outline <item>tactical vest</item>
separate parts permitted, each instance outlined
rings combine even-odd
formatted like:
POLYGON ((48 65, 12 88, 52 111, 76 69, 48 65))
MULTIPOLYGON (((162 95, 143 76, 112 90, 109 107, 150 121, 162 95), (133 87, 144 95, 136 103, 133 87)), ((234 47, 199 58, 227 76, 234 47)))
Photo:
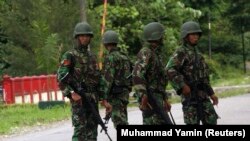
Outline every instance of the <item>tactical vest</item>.
POLYGON ((197 47, 194 47, 194 49, 186 49, 188 48, 184 46, 181 48, 184 48, 185 52, 185 58, 183 62, 182 68, 180 68, 180 69, 186 80, 186 82, 191 83, 195 81, 199 81, 201 82, 206 81, 207 83, 207 80, 206 80, 209 76, 209 71, 208 66, 205 62, 204 57, 198 52, 197 47))
POLYGON ((73 50, 69 52, 72 56, 71 61, 72 59, 72 68, 73 68, 75 73, 78 80, 78 81, 83 82, 86 86, 91 87, 95 87, 99 84, 100 74, 98 67, 97 60, 96 62, 96 58, 90 51, 82 52, 78 51, 74 49, 75 50, 73 50))
POLYGON ((116 72, 114 76, 114 81, 113 85, 120 87, 131 87, 132 83, 130 75, 131 75, 132 67, 131 63, 129 59, 126 55, 121 53, 118 51, 114 51, 109 55, 113 55, 113 56, 115 59, 115 68, 116 72))
POLYGON ((166 76, 164 69, 164 67, 161 55, 160 56, 160 51, 153 51, 149 48, 151 47, 145 49, 150 52, 148 53, 151 55, 147 69, 147 74, 145 75, 145 79, 146 79, 148 86, 146 87, 151 88, 157 91, 161 91, 164 90, 165 92, 165 87, 167 83, 166 76))

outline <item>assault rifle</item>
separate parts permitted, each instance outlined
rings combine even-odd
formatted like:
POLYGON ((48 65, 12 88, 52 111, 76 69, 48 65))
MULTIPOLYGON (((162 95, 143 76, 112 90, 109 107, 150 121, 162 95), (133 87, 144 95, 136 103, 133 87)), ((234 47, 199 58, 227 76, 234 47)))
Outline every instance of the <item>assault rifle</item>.
POLYGON ((80 95, 85 101, 88 106, 89 106, 91 110, 94 115, 96 122, 101 126, 102 130, 104 130, 106 135, 107 135, 110 141, 112 141, 112 140, 107 131, 107 128, 102 120, 100 115, 95 106, 95 104, 94 106, 92 102, 91 104, 91 98, 87 96, 86 96, 84 88, 83 89, 81 85, 74 82, 70 82, 69 80, 64 80, 67 79, 68 72, 65 77, 62 77, 65 79, 61 80, 61 81, 67 84, 72 88, 74 92, 80 95))
POLYGON ((109 112, 107 113, 106 113, 105 117, 103 119, 105 120, 104 124, 108 124, 109 121, 111 117, 111 114, 113 113, 109 112))
POLYGON ((197 105, 196 107, 197 111, 197 123, 200 124, 200 120, 201 122, 204 118, 203 111, 203 105, 201 99, 198 95, 198 81, 195 81, 191 86, 191 99, 193 98, 197 105))
POLYGON ((172 125, 173 125, 173 124, 168 115, 163 108, 161 104, 160 106, 158 102, 157 101, 157 100, 153 94, 153 90, 149 89, 147 91, 148 100, 151 107, 152 105, 152 109, 153 111, 161 116, 165 123, 165 124, 172 125))
MULTIPOLYGON (((200 82, 196 79, 190 86, 191 86, 191 100, 193 97, 197 104, 196 108, 197 110, 197 123, 200 124, 200 120, 202 121, 204 119, 203 110, 203 105, 201 100, 199 96, 198 95, 198 88, 197 90, 199 83, 200 82)), ((198 56, 196 48, 195 49, 195 60, 193 64, 193 72, 194 76, 196 76, 197 78, 198 74, 197 72, 198 66, 198 56)))

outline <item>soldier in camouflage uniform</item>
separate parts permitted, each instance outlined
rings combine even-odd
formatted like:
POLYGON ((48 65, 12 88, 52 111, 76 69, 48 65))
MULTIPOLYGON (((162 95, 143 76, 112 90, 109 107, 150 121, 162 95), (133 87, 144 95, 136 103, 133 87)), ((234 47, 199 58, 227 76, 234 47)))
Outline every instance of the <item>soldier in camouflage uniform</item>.
POLYGON ((105 58, 103 72, 103 87, 104 95, 102 103, 106 108, 107 115, 110 111, 111 113, 111 118, 114 124, 115 129, 118 125, 128 125, 127 110, 127 106, 129 102, 129 94, 131 90, 131 82, 129 78, 129 77, 131 73, 131 64, 129 58, 124 54, 120 52, 117 46, 119 40, 118 37, 117 33, 115 31, 109 30, 104 33, 103 38, 103 43, 108 52, 108 53, 105 58), (110 104, 112 107, 111 109, 110 104))
POLYGON ((202 33, 199 24, 193 21, 190 21, 183 24, 181 28, 181 38, 183 41, 182 45, 178 48, 176 50, 173 55, 170 59, 166 67, 166 71, 172 85, 175 90, 176 90, 177 94, 181 96, 182 100, 183 109, 184 115, 184 122, 187 124, 200 124, 200 120, 204 124, 217 124, 218 115, 217 115, 215 110, 209 98, 210 97, 214 105, 218 105, 218 99, 213 90, 210 84, 209 79, 208 65, 206 63, 204 58, 197 49, 197 45, 202 33))
POLYGON ((133 71, 133 87, 139 103, 139 107, 142 112, 143 120, 143 125, 159 125, 165 123, 161 116, 153 109, 149 102, 150 100, 147 95, 149 92, 156 97, 157 102, 159 103, 166 112, 170 109, 171 105, 169 104, 167 95, 165 92, 165 88, 167 84, 167 80, 164 71, 164 67, 162 63, 162 58, 160 54, 163 46, 163 41, 164 29, 163 25, 157 22, 153 22, 146 25, 143 30, 144 38, 146 42, 142 49, 141 49, 137 55, 137 59, 133 71))
POLYGON ((95 120, 94 116, 90 109, 78 93, 72 92, 72 89, 65 83, 63 81, 66 77, 73 83, 78 83, 85 89, 85 94, 89 97, 91 102, 95 105, 97 112, 98 110, 98 103, 99 97, 98 99, 97 91, 99 86, 100 78, 100 74, 96 58, 96 56, 91 53, 88 49, 90 41, 93 36, 92 30, 89 24, 85 22, 80 23, 76 24, 74 31, 73 37, 75 38, 75 45, 73 49, 68 51, 62 56, 61 61, 61 65, 58 70, 57 74, 60 89, 61 89, 64 96, 69 98, 71 103, 72 109, 72 123, 74 127, 74 132, 72 137, 72 141, 97 141, 97 129, 98 125, 95 120))

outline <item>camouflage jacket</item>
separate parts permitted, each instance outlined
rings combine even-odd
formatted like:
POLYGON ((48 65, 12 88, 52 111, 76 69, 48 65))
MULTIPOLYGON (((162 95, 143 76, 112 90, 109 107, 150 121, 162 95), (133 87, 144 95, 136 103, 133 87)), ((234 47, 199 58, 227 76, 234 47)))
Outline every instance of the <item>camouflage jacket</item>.
POLYGON ((185 44, 184 43, 181 47, 177 48, 173 55, 170 59, 166 67, 166 72, 171 84, 180 96, 183 85, 186 84, 190 86, 195 82, 198 84, 203 84, 201 85, 206 86, 206 91, 208 95, 210 95, 214 94, 213 90, 209 82, 209 69, 207 63, 206 63, 204 58, 200 53, 197 48, 197 46, 192 46, 185 44), (197 58, 197 60, 194 59, 197 58))
POLYGON ((157 47, 156 49, 152 49, 149 44, 146 44, 139 52, 137 55, 137 59, 133 70, 133 87, 135 91, 138 95, 139 102, 142 95, 142 94, 146 94, 149 89, 153 90, 154 92, 162 95, 163 100, 167 99, 167 95, 165 92, 165 88, 167 84, 167 81, 166 76, 164 72, 164 67, 162 63, 162 58, 160 54, 160 50, 161 46, 157 47))
MULTIPOLYGON (((116 97, 120 94, 118 93, 123 93, 124 89, 128 90, 127 91, 127 96, 128 94, 129 89, 130 91, 131 83, 129 77, 131 74, 131 63, 128 57, 124 54, 123 54, 115 48, 110 51, 105 58, 103 71, 102 84, 102 90, 104 93, 104 94, 103 98, 106 99, 112 97, 116 97)), ((123 96, 120 96, 120 98, 123 98, 123 96)), ((128 99, 123 99, 126 100, 128 99)))
POLYGON ((69 96, 71 90, 68 85, 62 84, 60 82, 60 81, 64 76, 65 74, 69 73, 69 79, 73 81, 73 82, 77 82, 83 84, 84 84, 86 91, 90 93, 98 90, 98 88, 100 80, 100 74, 98 66, 96 59, 96 56, 91 53, 91 52, 86 49, 88 48, 76 49, 75 47, 75 49, 68 51, 64 54, 63 55, 61 59, 61 64, 57 72, 57 77, 59 81, 59 85, 64 85, 65 86, 60 87, 62 91, 64 96, 69 96))

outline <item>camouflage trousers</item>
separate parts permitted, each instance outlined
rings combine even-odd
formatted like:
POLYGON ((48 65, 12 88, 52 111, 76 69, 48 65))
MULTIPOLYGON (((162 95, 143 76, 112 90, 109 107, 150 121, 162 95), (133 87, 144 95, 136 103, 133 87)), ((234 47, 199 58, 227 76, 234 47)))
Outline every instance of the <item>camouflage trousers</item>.
POLYGON ((205 99, 201 104, 202 107, 198 107, 202 109, 201 110, 197 110, 197 108, 198 104, 193 104, 183 105, 184 120, 185 124, 199 124, 201 120, 202 124, 205 124, 216 125, 217 123, 218 116, 210 100, 211 99, 205 99), (199 115, 200 116, 201 119, 198 119, 199 115), (197 112, 200 111, 199 113, 197 112))
MULTIPOLYGON (((159 114, 158 114, 152 109, 148 106, 147 107, 145 110, 142 110, 142 117, 143 125, 160 125, 165 124, 165 122, 159 114)), ((164 103, 159 104, 161 105, 164 103)))
MULTIPOLYGON (((165 122, 160 115, 155 112, 153 108, 152 110, 152 106, 149 106, 149 104, 145 110, 142 110, 143 124, 144 125, 160 125, 165 124, 165 122)), ((164 103, 163 104, 163 99, 161 94, 158 94, 154 93, 156 100, 157 98, 158 105, 163 105, 164 103)), ((165 108, 163 107, 162 107, 163 109, 165 108)))
POLYGON ((149 111, 143 111, 142 113, 143 121, 143 125, 160 125, 165 124, 165 122, 160 115, 153 113, 153 111, 151 110, 149 111))
MULTIPOLYGON (((72 123, 74 127, 74 132, 72 137, 72 141, 96 141, 97 139, 97 129, 98 125, 94 120, 95 118, 91 111, 91 109, 84 103, 84 99, 82 103, 82 101, 74 102, 76 101, 71 100, 72 119, 72 123)), ((97 111, 98 109, 98 104, 96 103, 94 103, 96 107, 97 111)))
POLYGON ((115 128, 118 126, 116 125, 128 125, 127 104, 129 103, 119 100, 120 99, 115 99, 111 101, 112 109, 112 111, 111 118, 115 128))

